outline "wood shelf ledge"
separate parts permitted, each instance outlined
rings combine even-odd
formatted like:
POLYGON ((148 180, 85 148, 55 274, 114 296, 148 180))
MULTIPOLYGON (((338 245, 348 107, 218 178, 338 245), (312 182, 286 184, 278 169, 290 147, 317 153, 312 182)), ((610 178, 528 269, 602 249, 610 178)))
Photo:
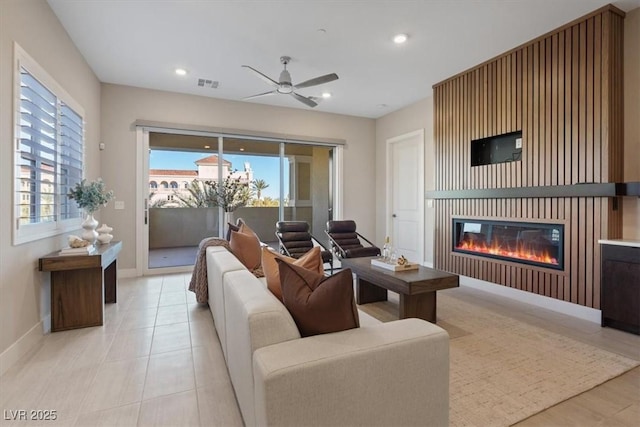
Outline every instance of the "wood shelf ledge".
POLYGON ((640 182, 628 182, 626 183, 597 183, 551 186, 519 187, 484 189, 438 190, 426 191, 425 198, 430 199, 496 199, 519 198, 547 198, 570 197, 607 197, 630 196, 640 197, 640 182))

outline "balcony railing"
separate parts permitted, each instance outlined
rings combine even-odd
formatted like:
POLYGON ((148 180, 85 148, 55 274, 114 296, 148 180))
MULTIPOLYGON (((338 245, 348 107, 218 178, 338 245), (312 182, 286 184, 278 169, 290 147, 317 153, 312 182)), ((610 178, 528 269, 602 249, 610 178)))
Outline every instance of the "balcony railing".
MULTIPOLYGON (((149 249, 170 248, 178 247, 197 246, 203 238, 218 236, 219 225, 218 208, 149 208, 149 249)), ((245 207, 237 209, 234 213, 235 218, 243 218, 263 242, 270 242, 275 241, 275 225, 278 220, 278 207, 245 207)), ((313 223, 312 207, 285 207, 284 212, 285 220, 299 220, 313 223)))

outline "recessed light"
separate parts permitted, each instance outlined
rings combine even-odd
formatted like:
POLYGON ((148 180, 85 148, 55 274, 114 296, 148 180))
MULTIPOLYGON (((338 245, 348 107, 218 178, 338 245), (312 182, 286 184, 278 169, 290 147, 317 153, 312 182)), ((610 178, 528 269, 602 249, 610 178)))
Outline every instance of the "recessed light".
POLYGON ((204 147, 205 149, 209 149, 211 147, 209 145, 205 145, 204 147))
POLYGON ((329 92, 323 92, 321 97, 326 99, 331 97, 333 95, 329 92))
POLYGON ((242 152, 246 150, 244 148, 240 148, 240 149, 238 150, 242 152))
POLYGON ((393 39, 394 43, 399 44, 405 43, 407 41, 408 37, 406 34, 397 34, 393 39))
POLYGON ((176 74, 180 76, 183 76, 187 74, 189 72, 186 69, 182 68, 176 68, 175 71, 176 74))
POLYGON ((377 104, 377 107, 382 109, 383 108, 387 108, 388 106, 389 105, 383 103, 381 104, 377 104))
POLYGON ((323 35, 325 35, 327 33, 326 29, 322 28, 320 28, 316 30, 318 34, 323 35))

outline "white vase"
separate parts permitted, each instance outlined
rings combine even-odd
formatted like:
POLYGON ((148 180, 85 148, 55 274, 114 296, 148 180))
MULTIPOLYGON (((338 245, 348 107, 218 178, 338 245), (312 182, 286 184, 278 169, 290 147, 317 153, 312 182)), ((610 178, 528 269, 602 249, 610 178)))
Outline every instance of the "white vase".
POLYGON ((113 239, 113 235, 108 233, 100 233, 97 238, 97 241, 101 244, 108 244, 113 239))
POLYGON ((101 224, 103 225, 96 230, 99 234, 98 233, 97 241, 101 244, 108 244, 113 239, 113 235, 109 233, 114 230, 112 229, 114 228, 110 227, 106 224, 101 224))
POLYGON ((225 223, 224 226, 226 230, 227 224, 231 224, 235 225, 235 212, 224 212, 224 221, 225 223))
POLYGON ((92 244, 94 244, 99 234, 96 232, 96 228, 98 225, 98 221, 94 219, 93 214, 89 213, 86 218, 81 224, 83 231, 81 234, 82 239, 88 241, 92 244))

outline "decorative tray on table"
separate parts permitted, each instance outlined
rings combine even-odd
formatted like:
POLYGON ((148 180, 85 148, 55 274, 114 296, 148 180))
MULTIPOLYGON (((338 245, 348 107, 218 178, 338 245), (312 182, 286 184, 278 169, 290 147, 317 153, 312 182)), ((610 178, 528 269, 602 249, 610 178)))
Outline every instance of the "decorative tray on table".
POLYGON ((416 263, 412 263, 405 260, 404 264, 394 263, 388 262, 381 258, 377 258, 375 259, 371 259, 371 264, 374 266, 386 269, 393 271, 400 271, 415 270, 419 268, 419 265, 416 263))

